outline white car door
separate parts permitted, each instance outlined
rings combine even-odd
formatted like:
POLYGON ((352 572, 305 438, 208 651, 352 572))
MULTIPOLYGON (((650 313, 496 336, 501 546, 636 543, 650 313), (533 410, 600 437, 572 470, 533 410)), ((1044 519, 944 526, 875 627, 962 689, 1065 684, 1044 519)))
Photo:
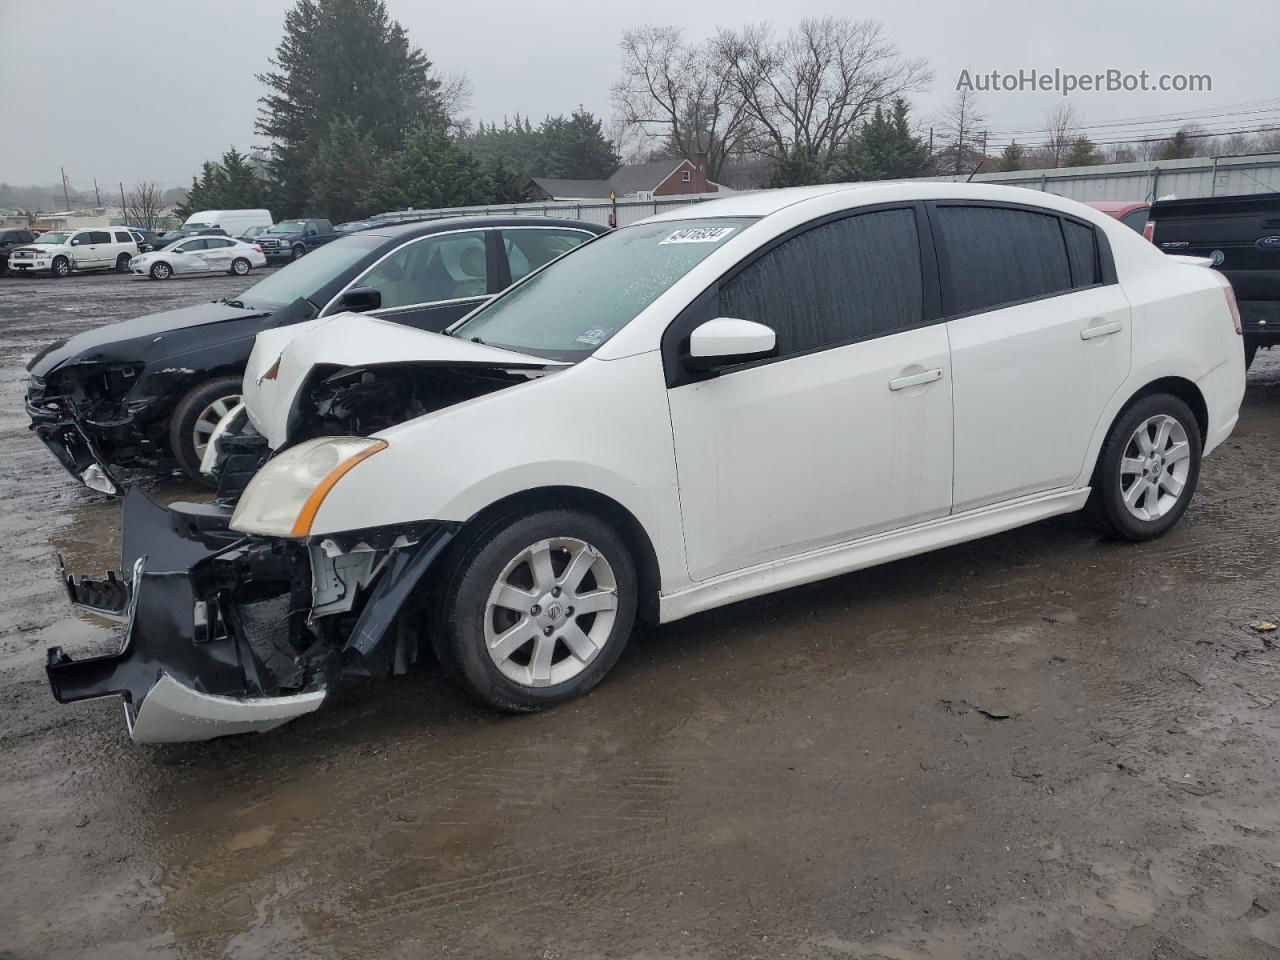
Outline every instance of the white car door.
POLYGON ((921 246, 923 209, 908 207, 860 213, 807 228, 760 253, 702 297, 675 321, 665 350, 699 323, 719 315, 769 324, 778 335, 779 357, 728 368, 715 377, 669 376, 669 405, 675 444, 687 562, 692 579, 699 580, 947 515, 951 505, 952 432, 950 364, 945 326, 940 323, 931 249, 921 246))
POLYGON ((228 272, 233 255, 234 242, 230 239, 215 237, 205 238, 205 249, 200 255, 205 262, 206 270, 228 272))
POLYGON ((207 272, 209 268, 204 256, 207 240, 201 237, 195 237, 185 241, 173 250, 170 260, 175 273, 180 274, 186 274, 207 272))
POLYGON ((1072 485, 1084 470, 1087 448, 1107 404, 1129 374, 1131 349, 1130 305, 1117 281, 1104 233, 1086 222, 1015 207, 940 203, 930 208, 938 250, 954 375, 955 448, 954 510, 958 512, 1072 485))
POLYGON ((108 231, 94 230, 82 230, 75 233, 70 240, 73 261, 76 269, 93 269, 102 266, 110 252, 110 235, 108 231))

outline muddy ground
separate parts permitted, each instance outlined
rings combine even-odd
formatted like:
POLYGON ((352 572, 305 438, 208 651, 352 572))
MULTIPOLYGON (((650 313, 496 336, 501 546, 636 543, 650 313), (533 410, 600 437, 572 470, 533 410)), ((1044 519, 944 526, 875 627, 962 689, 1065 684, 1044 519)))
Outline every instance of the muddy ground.
POLYGON ((1164 540, 1141 548, 1101 542, 1072 517, 695 617, 637 638, 609 679, 587 698, 544 715, 510 719, 477 710, 430 670, 396 681, 355 686, 317 713, 269 735, 159 748, 131 744, 116 701, 56 706, 42 676, 44 648, 60 643, 75 655, 111 649, 116 630, 71 614, 52 575, 55 551, 86 573, 115 565, 119 508, 74 486, 27 431, 21 401, 24 360, 45 342, 103 322, 240 290, 230 277, 156 283, 103 275, 54 280, 1 278, 0 596, 0 959, 20 958, 807 958, 1244 958, 1280 956, 1280 650, 1249 623, 1280 618, 1280 360, 1264 353, 1253 371, 1239 431, 1207 464, 1187 518, 1164 540))

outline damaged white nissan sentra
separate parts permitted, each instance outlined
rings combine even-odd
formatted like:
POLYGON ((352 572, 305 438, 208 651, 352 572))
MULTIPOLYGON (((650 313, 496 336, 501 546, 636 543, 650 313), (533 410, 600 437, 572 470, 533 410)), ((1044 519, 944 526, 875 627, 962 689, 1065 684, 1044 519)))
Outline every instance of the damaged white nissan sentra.
POLYGON ((120 654, 79 661, 53 648, 47 670, 58 700, 121 695, 135 740, 195 739, 272 727, 317 708, 341 675, 403 673, 428 642, 445 669, 478 700, 504 710, 534 710, 588 691, 615 664, 638 616, 662 621, 1088 507, 1114 535, 1140 542, 1168 531, 1192 499, 1202 459, 1233 431, 1244 389, 1244 357, 1232 289, 1196 260, 1166 256, 1121 223, 1067 199, 999 186, 907 183, 778 190, 685 207, 598 238, 530 276, 440 336, 357 315, 338 315, 261 337, 244 386, 254 430, 234 439, 256 469, 236 504, 155 506, 135 491, 125 504, 124 573, 101 581, 68 577, 72 599, 129 621, 120 654))

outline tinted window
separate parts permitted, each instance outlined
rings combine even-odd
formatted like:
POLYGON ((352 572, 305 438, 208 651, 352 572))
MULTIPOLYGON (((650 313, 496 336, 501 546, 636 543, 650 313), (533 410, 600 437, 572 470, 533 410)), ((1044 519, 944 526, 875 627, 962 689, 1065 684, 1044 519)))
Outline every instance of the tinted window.
POLYGON ((1121 218, 1122 223, 1140 234, 1143 232, 1149 217, 1149 208, 1144 208, 1130 213, 1121 218))
POLYGON ((484 296, 487 291, 487 276, 484 234, 477 230, 463 233, 431 236, 406 245, 370 269, 355 282, 355 286, 375 287, 382 295, 381 307, 385 308, 484 296))
POLYGON ((134 241, 133 237, 126 231, 116 231, 114 234, 114 240, 118 243, 133 243, 134 241))
POLYGON ((93 231, 88 234, 87 242, 93 244, 104 244, 112 242, 110 233, 105 231, 93 231))
POLYGON ((1073 286, 1078 287, 1089 286, 1100 282, 1095 231, 1090 227, 1066 219, 1062 221, 1069 259, 1073 286))
POLYGON ((780 355, 794 354, 819 347, 887 333, 918 323, 923 319, 923 284, 915 216, 912 210, 889 210, 857 215, 812 228, 765 254, 720 287, 719 313, 723 316, 752 320, 769 325, 776 331, 780 355))
POLYGON ((1071 281, 1063 233, 1056 216, 1011 209, 961 206, 942 206, 937 209, 938 224, 949 270, 946 284, 950 293, 947 310, 953 314, 992 308, 1071 289, 1071 281))
POLYGON ((208 241, 201 238, 189 240, 181 244, 179 247, 175 248, 175 252, 184 253, 190 253, 200 251, 207 248, 208 241))
POLYGON ((515 229, 503 231, 504 248, 508 259, 512 282, 519 280, 589 239, 589 235, 580 231, 544 229, 515 229))
POLYGON ((228 239, 214 238, 210 238, 203 241, 206 249, 219 249, 233 246, 233 242, 228 239))

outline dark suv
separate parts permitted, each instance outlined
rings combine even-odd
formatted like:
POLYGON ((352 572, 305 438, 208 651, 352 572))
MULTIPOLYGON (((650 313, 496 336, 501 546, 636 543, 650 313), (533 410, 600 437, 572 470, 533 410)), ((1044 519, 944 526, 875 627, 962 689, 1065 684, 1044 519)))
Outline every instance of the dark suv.
POLYGON ((244 369, 258 332, 345 311, 369 312, 391 321, 438 333, 506 286, 607 229, 587 222, 527 217, 448 219, 379 227, 339 239, 263 279, 238 296, 102 326, 48 346, 30 361, 26 408, 36 434, 73 476, 102 493, 119 494, 122 488, 111 472, 114 466, 180 467, 188 476, 203 481, 200 465, 208 440, 222 415, 238 402, 244 369))
POLYGON ((0 274, 7 272, 9 250, 19 246, 32 243, 37 235, 28 228, 0 228, 0 274))

